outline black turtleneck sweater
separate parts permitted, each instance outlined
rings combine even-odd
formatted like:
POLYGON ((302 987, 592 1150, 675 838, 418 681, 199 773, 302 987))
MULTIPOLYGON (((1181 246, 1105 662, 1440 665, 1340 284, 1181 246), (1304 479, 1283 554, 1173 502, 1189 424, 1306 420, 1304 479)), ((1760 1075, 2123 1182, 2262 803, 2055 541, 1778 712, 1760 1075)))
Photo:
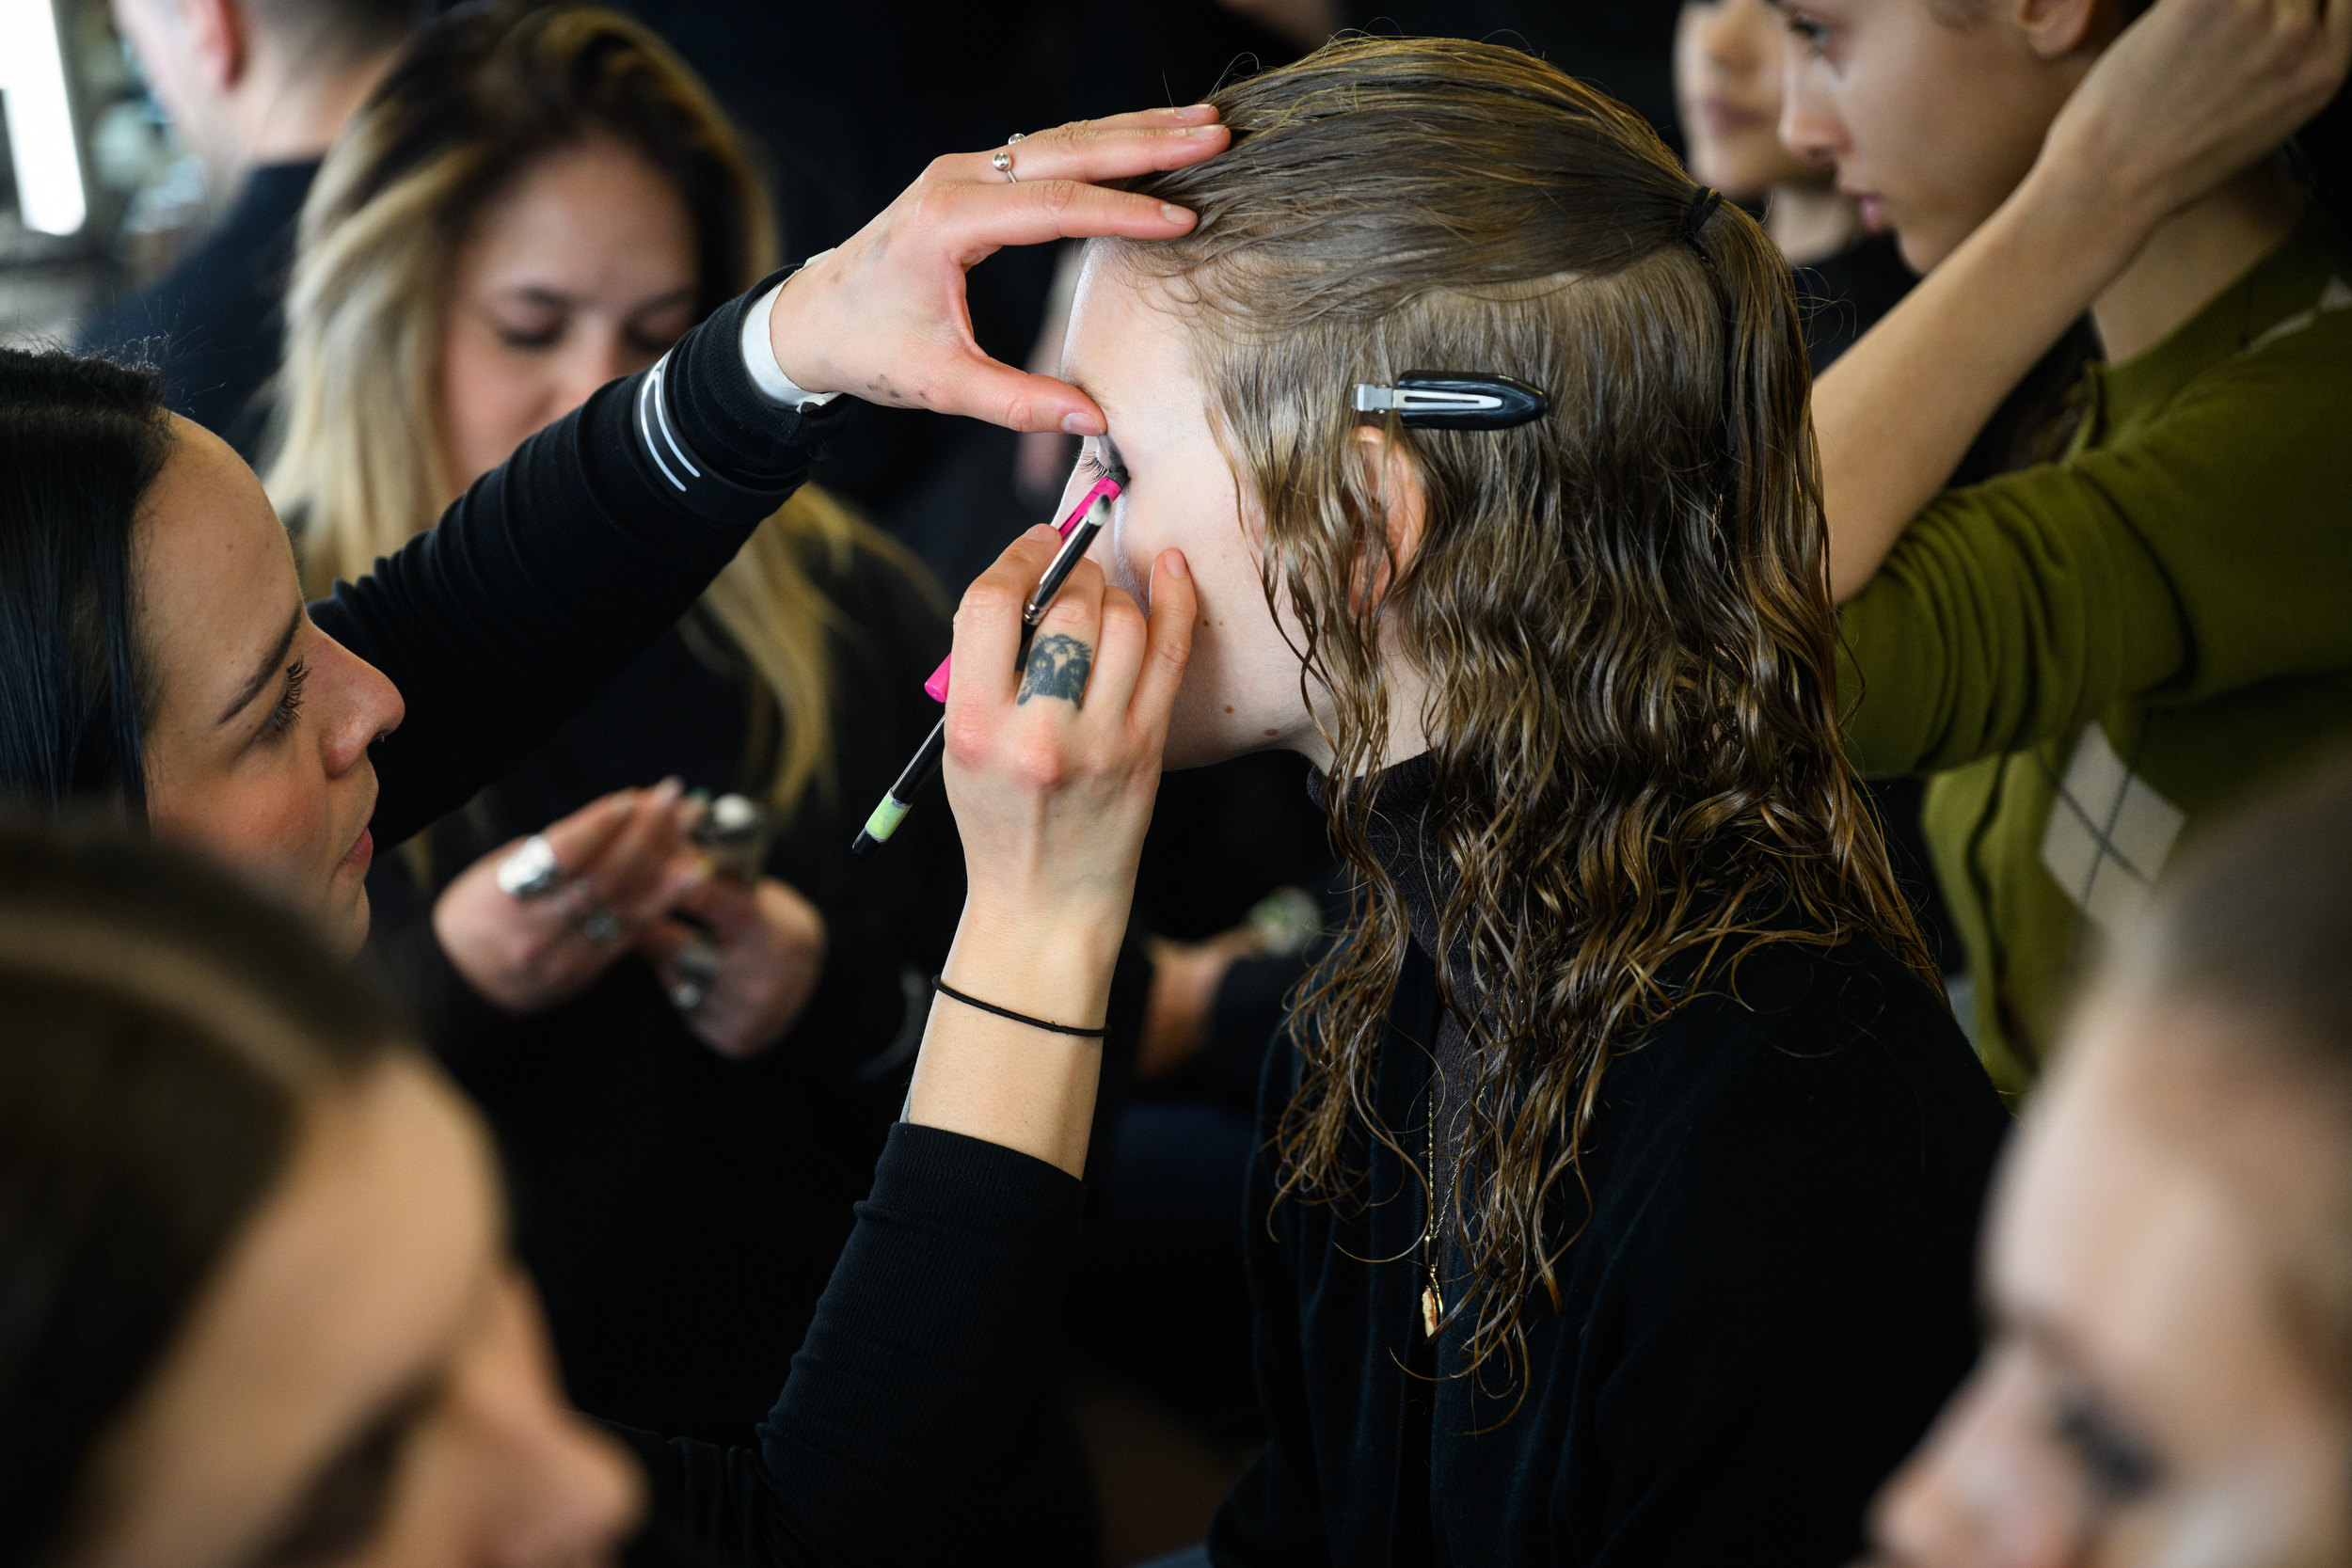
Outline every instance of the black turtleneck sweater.
MULTIPOLYGON (((1449 1324, 1434 1345, 1420 1329, 1423 1179, 1367 1134, 1350 1151, 1370 1201, 1348 1211, 1276 1196, 1278 1118, 1298 1082, 1295 1053, 1274 1053, 1261 1097, 1262 1150, 1251 1174, 1247 1231, 1268 1446, 1222 1507, 1209 1544, 1219 1568, 1248 1564, 1837 1564, 1855 1554, 1867 1497, 1916 1440, 1975 1355, 1971 1263, 1982 1193, 2009 1120, 1946 1006, 1922 980, 1874 944, 1857 940, 1825 953, 1784 942, 1756 949, 1738 969, 1738 996, 1697 996, 1608 1067, 1584 1156, 1591 1215, 1559 1261, 1560 1309, 1538 1298, 1524 1312, 1528 1362, 1516 1384, 1498 1362, 1464 1377, 1466 1328, 1449 1324)), ((1425 757, 1382 774, 1374 847, 1404 895, 1413 928, 1372 1089, 1375 1111, 1418 1164, 1427 1145, 1434 1062, 1466 1066, 1468 1044, 1438 1002, 1435 913, 1449 874, 1419 833, 1432 775, 1425 757)), ((1452 1294, 1464 1264, 1450 1243, 1440 1263, 1452 1294)))

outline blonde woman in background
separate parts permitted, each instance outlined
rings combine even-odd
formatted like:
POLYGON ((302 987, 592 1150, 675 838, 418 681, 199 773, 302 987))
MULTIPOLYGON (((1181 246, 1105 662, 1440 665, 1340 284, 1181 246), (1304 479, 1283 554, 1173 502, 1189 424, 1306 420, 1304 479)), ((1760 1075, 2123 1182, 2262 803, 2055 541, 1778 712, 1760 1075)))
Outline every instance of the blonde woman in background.
MULTIPOLYGON (((372 875, 378 956, 414 997, 446 1062, 489 1114, 517 1188, 517 1246, 544 1293, 567 1386, 585 1410, 652 1430, 740 1442, 768 1409, 839 1251, 902 1093, 908 974, 937 970, 961 904, 961 858, 946 811, 918 813, 886 856, 852 861, 855 824, 937 717, 920 684, 949 644, 937 594, 895 546, 810 487, 768 520, 691 613, 519 769, 372 875), (695 787, 764 799, 781 826, 756 886, 712 875, 689 837, 695 787), (536 832, 556 844, 567 879, 594 876, 602 910, 561 895, 524 903, 499 890, 495 869, 516 840, 536 832), (697 999, 674 962, 689 942, 716 947, 720 972, 697 999)), ((422 33, 328 158, 304 215, 269 483, 315 593, 391 553, 529 436, 609 382, 653 363, 685 329, 772 267, 776 247, 762 190, 735 135, 699 82, 644 28, 602 10, 503 7, 459 11, 422 33)))

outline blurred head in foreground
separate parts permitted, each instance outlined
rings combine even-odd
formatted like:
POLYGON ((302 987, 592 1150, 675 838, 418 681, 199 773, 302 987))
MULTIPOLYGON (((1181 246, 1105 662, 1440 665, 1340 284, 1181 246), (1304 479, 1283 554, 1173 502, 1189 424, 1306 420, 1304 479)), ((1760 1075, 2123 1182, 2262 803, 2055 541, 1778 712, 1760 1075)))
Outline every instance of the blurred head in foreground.
POLYGON ((1993 1339, 1976 1373, 1881 1499, 1873 1524, 1882 1561, 1892 1564, 2304 1564, 2352 1560, 2352 762, 2215 832, 2183 859, 2144 925, 2123 941, 2084 1006, 2062 1066, 2041 1093, 2009 1156, 1994 1198, 1985 1262, 1993 1339))
POLYGON ((605 1561, 639 1513, 642 1485, 623 1453, 567 1408, 553 1376, 535 1298, 507 1253, 502 1202, 488 1141, 471 1111, 312 929, 187 853, 52 823, 0 829, 0 1564, 189 1568, 306 1564, 587 1564, 605 1561))

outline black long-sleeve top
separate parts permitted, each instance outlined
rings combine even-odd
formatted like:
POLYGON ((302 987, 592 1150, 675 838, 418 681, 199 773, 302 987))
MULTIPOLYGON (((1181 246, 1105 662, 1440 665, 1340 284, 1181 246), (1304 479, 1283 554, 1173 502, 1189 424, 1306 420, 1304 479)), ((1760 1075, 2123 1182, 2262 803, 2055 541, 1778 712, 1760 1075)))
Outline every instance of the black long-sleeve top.
MULTIPOLYGON (((387 673, 407 703, 403 725, 372 750, 381 788, 372 829, 387 848, 459 805, 508 770, 676 622, 757 524, 787 498, 839 414, 781 414, 757 397, 736 345, 753 291, 687 335, 659 368, 604 388, 473 485, 434 529, 311 609, 319 626, 387 673)), ((970 1456, 1032 1406, 1080 1222, 1083 1185, 1053 1166, 994 1145, 936 1130, 894 1128, 854 1228, 757 1449, 729 1450, 642 1437, 659 1518, 745 1565, 940 1560, 941 1544, 965 1524, 970 1456)))
MULTIPOLYGON (((1349 1152, 1371 1180, 1358 1208, 1275 1201, 1277 1121, 1297 1083, 1295 1052, 1274 1053, 1261 1100, 1262 1149, 1248 1181, 1248 1238, 1267 1449, 1222 1506, 1210 1541, 1218 1568, 1248 1564, 1708 1565, 1745 1562, 1834 1565, 1855 1555, 1867 1498, 1920 1435, 1976 1353, 1970 1271, 1982 1192, 2009 1120, 1947 1007, 1919 978, 1870 942, 1822 951, 1783 942, 1754 951, 1738 970, 1737 995, 1694 999, 1608 1066, 1584 1156, 1591 1216, 1559 1262, 1560 1310, 1538 1296, 1523 1312, 1528 1361, 1515 1382, 1497 1362, 1463 1377, 1465 1325, 1448 1324, 1434 1346, 1420 1329, 1423 1178, 1367 1136, 1349 1152)), ((1373 1085, 1377 1113, 1419 1163, 1428 1136, 1433 1060, 1446 1057, 1434 958, 1435 902, 1412 892, 1445 887, 1448 871, 1417 832, 1430 770, 1419 760, 1382 776, 1380 813, 1412 827, 1374 847, 1404 891, 1414 928, 1373 1085)), ((1444 1271, 1459 1278, 1460 1249, 1446 1243, 1444 1271)))
POLYGON ((962 857, 952 816, 936 795, 908 820, 885 854, 859 861, 849 847, 860 823, 939 717, 921 683, 948 649, 948 620, 929 591, 886 558, 860 546, 838 563, 825 548, 807 550, 809 572, 841 619, 827 634, 833 741, 829 777, 811 785, 772 840, 763 869, 809 898, 826 920, 828 953, 813 994, 783 1038, 746 1062, 723 1058, 692 1034, 646 959, 625 952, 576 997, 521 1017, 479 1000, 448 961, 431 924, 435 898, 475 861, 611 792, 675 774, 691 786, 763 794, 782 738, 773 704, 725 631, 699 606, 516 769, 426 833, 427 856, 381 855, 370 874, 371 951, 495 1131, 513 1198, 515 1248, 537 1284, 566 1388, 582 1410, 638 1427, 714 1441, 744 1440, 772 1403, 898 1114, 928 994, 905 984, 941 966, 963 901, 962 857))

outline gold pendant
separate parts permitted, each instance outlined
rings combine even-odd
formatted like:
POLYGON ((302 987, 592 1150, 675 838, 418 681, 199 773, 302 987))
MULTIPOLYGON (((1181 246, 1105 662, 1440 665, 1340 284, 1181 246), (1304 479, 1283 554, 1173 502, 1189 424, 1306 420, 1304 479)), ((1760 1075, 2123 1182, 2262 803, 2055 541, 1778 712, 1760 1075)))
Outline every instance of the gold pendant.
POLYGON ((1434 1286, 1424 1286, 1421 1295, 1422 1315, 1426 1337, 1433 1339, 1438 1337, 1442 1304, 1434 1286))

